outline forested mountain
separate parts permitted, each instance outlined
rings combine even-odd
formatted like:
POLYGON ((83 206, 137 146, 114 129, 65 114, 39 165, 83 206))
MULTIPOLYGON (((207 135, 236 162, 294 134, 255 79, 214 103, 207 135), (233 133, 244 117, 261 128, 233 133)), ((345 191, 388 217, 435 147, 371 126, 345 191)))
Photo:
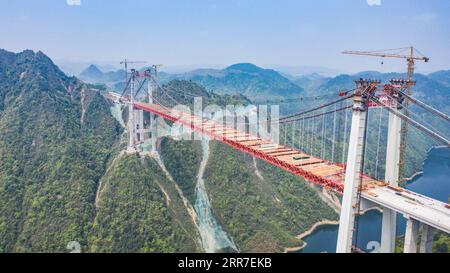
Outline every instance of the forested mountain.
POLYGON ((187 73, 183 75, 179 75, 176 77, 194 81, 202 85, 207 89, 219 94, 241 94, 251 98, 263 98, 268 99, 292 97, 301 95, 303 89, 290 81, 274 70, 261 68, 249 63, 243 63, 230 66, 222 70, 198 70, 187 73))
POLYGON ((16 54, 4 51, 0 51, 0 106, 0 232, 0 250, 5 252, 12 251, 28 252, 35 251, 62 251, 70 240, 75 240, 84 243, 90 230, 89 225, 95 213, 94 203, 96 187, 110 157, 114 143, 121 130, 108 112, 108 105, 101 95, 86 89, 83 83, 74 78, 68 78, 41 52, 35 53, 29 50, 16 54))
POLYGON ((75 78, 66 77, 43 53, 28 51, 17 54, 5 51, 0 51, 0 234, 0 252, 64 252, 69 241, 80 242, 83 251, 96 251, 127 252, 150 251, 158 252, 197 251, 202 248, 196 245, 195 230, 189 230, 189 219, 186 212, 179 210, 181 201, 164 177, 153 159, 140 160, 136 157, 122 155, 120 141, 123 130, 110 114, 110 106, 103 96, 75 78), (132 167, 139 168, 131 174, 127 171, 132 167))
POLYGON ((439 71, 429 74, 428 77, 448 87, 450 87, 450 70, 446 70, 444 71, 439 71))
MULTIPOLYGON (((110 113, 110 104, 99 92, 73 77, 67 77, 42 52, 25 51, 17 54, 1 50, 0 58, 0 252, 65 252, 68 242, 79 241, 84 252, 204 252, 197 215, 192 208, 196 206, 199 165, 205 155, 198 142, 162 138, 160 152, 162 162, 157 157, 143 156, 124 152, 126 137, 123 129, 110 113)), ((218 143, 210 142, 211 150, 204 177, 207 194, 210 199, 212 212, 223 230, 228 233, 239 251, 284 251, 284 247, 300 245, 296 235, 303 232, 315 222, 325 219, 336 220, 338 215, 322 200, 322 193, 301 179, 284 173, 218 143)), ((219 95, 208 91, 196 83, 180 80, 169 82, 166 87, 177 91, 175 99, 189 103, 185 93, 203 95, 206 101, 222 105, 229 103, 246 104, 250 100, 240 95, 219 95)))

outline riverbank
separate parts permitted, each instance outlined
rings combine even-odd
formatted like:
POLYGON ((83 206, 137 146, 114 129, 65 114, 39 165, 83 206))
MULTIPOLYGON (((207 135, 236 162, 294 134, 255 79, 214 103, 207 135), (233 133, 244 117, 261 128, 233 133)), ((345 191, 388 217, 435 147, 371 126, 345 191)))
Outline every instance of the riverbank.
POLYGON ((424 164, 430 155, 431 152, 435 149, 446 149, 449 147, 445 146, 434 146, 430 148, 429 148, 427 152, 426 151, 426 155, 425 159, 422 164, 422 171, 418 171, 411 176, 412 177, 406 178, 403 180, 408 183, 411 182, 412 182, 417 178, 423 175, 424 174, 423 170, 424 168, 424 164))
POLYGON ((411 176, 412 177, 406 178, 404 180, 405 182, 409 182, 413 181, 420 176, 423 175, 423 171, 419 171, 415 173, 411 176))
MULTIPOLYGON (((316 223, 309 229, 297 236, 296 237, 297 239, 302 240, 306 237, 311 235, 316 229, 322 226, 333 225, 338 225, 339 223, 339 221, 326 220, 322 220, 322 221, 316 223)), ((297 252, 302 250, 303 249, 307 246, 307 243, 303 241, 303 246, 285 248, 285 253, 293 252, 297 252)))

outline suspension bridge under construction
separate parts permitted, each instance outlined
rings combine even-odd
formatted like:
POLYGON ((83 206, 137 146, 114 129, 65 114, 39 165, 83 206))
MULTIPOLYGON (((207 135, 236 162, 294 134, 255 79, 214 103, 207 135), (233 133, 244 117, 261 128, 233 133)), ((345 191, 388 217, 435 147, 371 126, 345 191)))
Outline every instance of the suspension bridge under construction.
MULTIPOLYGON (((354 234, 357 229, 357 217, 361 211, 373 208, 380 208, 383 212, 381 247, 381 252, 390 253, 395 252, 396 228, 396 213, 403 215, 407 220, 404 248, 404 253, 431 252, 434 230, 439 230, 450 234, 450 205, 399 187, 402 140, 402 124, 407 123, 434 140, 441 145, 449 147, 450 142, 443 134, 416 120, 404 112, 405 100, 413 103, 446 122, 450 122, 449 116, 412 97, 409 91, 416 83, 411 79, 394 79, 385 84, 376 80, 360 79, 355 82, 356 86, 354 90, 342 92, 339 99, 313 107, 309 110, 272 120, 272 124, 292 124, 291 143, 280 144, 276 139, 267 138, 250 131, 250 121, 244 127, 221 122, 208 115, 193 114, 187 111, 174 110, 163 104, 154 93, 154 87, 169 96, 171 91, 160 85, 157 79, 156 69, 141 72, 132 69, 123 94, 109 93, 108 98, 116 103, 128 106, 128 120, 129 146, 134 147, 143 140, 143 135, 147 133, 153 144, 151 149, 156 149, 156 117, 160 117, 227 145, 296 175, 336 193, 343 195, 337 246, 337 253, 348 253, 354 251, 354 234), (348 148, 343 150, 346 154, 346 162, 337 162, 335 154, 328 160, 323 152, 318 156, 302 145, 295 145, 295 136, 304 139, 305 121, 332 115, 336 124, 336 112, 352 109, 352 116, 349 120, 350 132, 347 142, 348 148), (389 126, 387 135, 386 162, 384 178, 380 179, 364 173, 364 165, 367 133, 368 113, 370 108, 386 109, 389 113, 389 126), (135 100, 146 79, 148 84, 148 103, 135 100), (144 128, 143 112, 150 113, 150 128, 144 128), (138 88, 137 78, 144 79, 138 88), (338 109, 345 101, 347 105, 338 109), (130 94, 124 94, 130 88, 130 94), (331 107, 335 108, 330 111, 326 111, 331 107)), ((323 136, 325 132, 323 128, 319 133, 323 136)), ((333 136, 337 133, 334 125, 333 136)), ((336 143, 333 138, 333 150, 336 143)), ((322 141, 322 151, 325 145, 322 141)), ((283 134, 287 134, 286 127, 283 134)))

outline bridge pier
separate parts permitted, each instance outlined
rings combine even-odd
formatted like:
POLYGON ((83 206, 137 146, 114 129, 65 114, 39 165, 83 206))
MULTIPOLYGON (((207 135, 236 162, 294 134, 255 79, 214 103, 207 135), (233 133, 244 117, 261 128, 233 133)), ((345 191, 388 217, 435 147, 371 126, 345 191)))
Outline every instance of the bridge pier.
POLYGON ((128 109, 128 123, 129 141, 129 146, 130 148, 134 147, 135 143, 136 130, 135 121, 135 113, 134 108, 132 103, 130 103, 128 109))
POLYGON ((422 223, 422 232, 421 237, 420 248, 419 249, 420 253, 432 253, 432 247, 434 239, 434 228, 422 223))
POLYGON ((382 213, 382 222, 381 243, 380 252, 383 253, 395 253, 396 231, 397 218, 396 220, 397 213, 394 211, 385 207, 384 206, 382 213))
POLYGON ((411 218, 407 218, 406 229, 404 247, 404 253, 417 253, 418 235, 419 229, 419 225, 420 223, 416 220, 411 218))

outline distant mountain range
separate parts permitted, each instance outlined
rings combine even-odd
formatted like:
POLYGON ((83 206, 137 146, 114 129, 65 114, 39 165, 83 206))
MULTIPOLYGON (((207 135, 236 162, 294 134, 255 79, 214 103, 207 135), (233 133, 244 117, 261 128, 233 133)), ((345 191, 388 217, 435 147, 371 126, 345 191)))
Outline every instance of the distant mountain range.
MULTIPOLYGON (((381 73, 373 71, 361 72, 353 75, 343 74, 335 76, 326 76, 326 73, 320 73, 302 74, 301 71, 305 72, 309 70, 293 69, 297 67, 278 67, 281 71, 262 68, 250 63, 241 63, 229 66, 223 69, 198 69, 183 73, 172 73, 160 72, 159 76, 162 83, 166 83, 174 79, 194 81, 202 85, 208 90, 220 94, 227 94, 232 95, 241 94, 255 101, 279 99, 296 97, 321 95, 327 92, 337 92, 341 89, 351 89, 354 85, 354 80, 360 77, 375 78, 386 80, 396 77, 405 77, 406 75, 398 73, 381 73)), ((103 84, 116 91, 121 91, 124 87, 124 70, 104 72, 96 65, 89 65, 79 76, 84 82, 103 84)), ((432 87, 431 92, 445 92, 441 95, 445 96, 446 89, 450 86, 450 70, 434 72, 428 75, 416 74, 418 85, 416 89, 426 90, 432 87)), ((425 94, 419 92, 418 95, 424 98, 425 94)), ((317 71, 317 68, 310 71, 317 71)), ((322 70, 326 72, 332 70, 322 70)))
MULTIPOLYGON (((304 89, 297 85, 276 71, 269 69, 264 69, 249 63, 243 63, 230 66, 224 69, 200 69, 181 74, 171 74, 160 72, 161 83, 165 83, 175 79, 182 80, 190 80, 198 83, 204 86, 208 90, 218 94, 226 95, 232 95, 241 94, 250 98, 264 97, 265 99, 284 98, 294 97, 300 95, 304 89)), ((94 65, 91 65, 80 74, 79 78, 87 82, 94 83, 102 83, 118 91, 124 88, 123 79, 124 71, 120 70, 115 72, 103 72, 94 65)))
POLYGON ((124 80, 125 76, 125 71, 123 70, 112 71, 106 72, 101 71, 96 65, 91 65, 88 67, 80 73, 79 78, 84 81, 87 82, 95 84, 113 84, 124 80))
POLYGON ((440 71, 432 73, 428 75, 429 77, 430 78, 446 86, 450 87, 450 70, 446 70, 444 71, 440 71))
POLYGON ((279 98, 286 98, 298 96, 303 92, 303 88, 295 84, 275 70, 269 69, 264 69, 249 63, 234 64, 222 70, 197 70, 180 75, 176 75, 176 77, 194 81, 204 86, 209 90, 221 94, 241 94, 250 98, 264 98, 268 99, 279 98))

